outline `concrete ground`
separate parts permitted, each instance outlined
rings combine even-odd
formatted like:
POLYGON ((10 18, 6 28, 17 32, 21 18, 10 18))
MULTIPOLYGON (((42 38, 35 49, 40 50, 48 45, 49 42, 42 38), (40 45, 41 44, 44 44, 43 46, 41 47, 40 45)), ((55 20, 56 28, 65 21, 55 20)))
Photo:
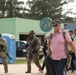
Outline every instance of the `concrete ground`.
POLYGON ((2 64, 0 64, 0 75, 46 75, 44 74, 45 72, 44 70, 44 73, 41 73, 39 72, 37 67, 33 64, 32 63, 32 68, 31 73, 28 73, 28 74, 24 72, 28 69, 27 68, 26 64, 8 64, 8 68, 9 72, 5 74, 4 72, 4 68, 2 64))
MULTIPOLYGON (((3 64, 0 64, 0 75, 45 75, 46 71, 45 68, 43 72, 44 73, 40 73, 38 70, 38 69, 35 64, 30 65, 32 66, 32 68, 31 73, 28 73, 28 74, 24 72, 27 70, 27 65, 25 64, 8 64, 8 70, 9 72, 5 74, 4 72, 4 68, 3 64)), ((72 74, 70 70, 69 73, 68 71, 66 75, 76 75, 76 71, 73 73, 72 74)), ((16 60, 26 60, 26 58, 24 57, 22 58, 18 57, 20 58, 16 58, 16 60)))
MULTIPOLYGON (((26 64, 8 64, 8 68, 9 72, 5 74, 4 72, 4 68, 2 64, 0 64, 0 75, 45 75, 46 70, 44 68, 44 72, 42 73, 39 72, 37 67, 34 65, 36 64, 32 64, 32 68, 31 73, 27 73, 29 74, 25 73, 25 72, 27 68, 26 64)), ((72 74, 69 70, 69 73, 68 71, 66 75, 76 75, 76 71, 73 73, 72 74)))

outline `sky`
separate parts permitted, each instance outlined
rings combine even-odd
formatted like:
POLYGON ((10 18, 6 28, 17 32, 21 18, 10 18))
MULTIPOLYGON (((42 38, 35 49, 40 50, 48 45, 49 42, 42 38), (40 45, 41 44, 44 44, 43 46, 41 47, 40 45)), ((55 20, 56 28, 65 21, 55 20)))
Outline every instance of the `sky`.
MULTIPOLYGON (((76 0, 75 1, 74 3, 70 3, 67 5, 66 5, 63 7, 65 10, 63 13, 67 11, 69 8, 73 8, 71 11, 75 13, 76 13, 76 4, 76 0)), ((75 15, 69 14, 67 14, 71 17, 75 17, 76 19, 76 14, 75 15)), ((18 0, 20 1, 24 1, 25 3, 29 0, 18 0)))

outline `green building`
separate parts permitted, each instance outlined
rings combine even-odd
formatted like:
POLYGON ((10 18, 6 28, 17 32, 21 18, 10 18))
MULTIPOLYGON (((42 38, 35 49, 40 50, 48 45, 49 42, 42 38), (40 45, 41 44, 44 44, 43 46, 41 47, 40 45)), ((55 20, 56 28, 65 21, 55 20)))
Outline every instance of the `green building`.
POLYGON ((11 34, 15 36, 17 41, 20 40, 26 40, 28 36, 29 31, 34 30, 35 34, 39 37, 42 42, 43 42, 44 34, 45 34, 47 33, 41 30, 39 25, 40 23, 40 21, 38 20, 22 19, 23 18, 2 18, 4 19, 0 19, 0 33, 6 33, 11 34))

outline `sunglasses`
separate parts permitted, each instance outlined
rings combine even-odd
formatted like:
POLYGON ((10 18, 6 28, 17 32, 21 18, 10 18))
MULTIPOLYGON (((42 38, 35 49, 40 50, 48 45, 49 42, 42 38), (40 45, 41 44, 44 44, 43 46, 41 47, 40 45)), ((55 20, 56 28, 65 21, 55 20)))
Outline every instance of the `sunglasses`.
POLYGON ((53 27, 57 27, 59 25, 55 24, 57 25, 52 25, 53 27))

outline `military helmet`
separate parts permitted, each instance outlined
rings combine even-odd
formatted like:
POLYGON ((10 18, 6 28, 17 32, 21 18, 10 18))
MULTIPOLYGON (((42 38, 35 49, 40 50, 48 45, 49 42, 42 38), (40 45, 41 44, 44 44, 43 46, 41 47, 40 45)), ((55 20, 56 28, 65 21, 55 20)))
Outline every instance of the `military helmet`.
POLYGON ((28 33, 30 34, 35 34, 35 32, 33 30, 28 33))

